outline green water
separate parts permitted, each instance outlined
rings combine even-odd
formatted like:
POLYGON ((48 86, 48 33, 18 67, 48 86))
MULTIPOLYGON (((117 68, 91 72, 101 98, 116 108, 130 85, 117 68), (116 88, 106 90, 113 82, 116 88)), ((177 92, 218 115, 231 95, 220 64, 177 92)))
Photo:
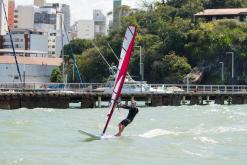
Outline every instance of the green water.
POLYGON ((207 165, 212 164, 219 165, 246 164, 247 160, 247 105, 235 106, 226 106, 211 105, 207 106, 192 106, 170 107, 140 108, 140 111, 132 124, 127 127, 122 138, 116 138, 113 137, 117 130, 117 123, 126 116, 126 110, 116 111, 107 131, 107 138, 96 141, 86 141, 84 136, 78 133, 77 130, 81 129, 100 134, 103 128, 108 110, 107 108, 97 109, 69 109, 65 110, 45 109, 37 109, 31 110, 23 109, 12 111, 8 111, 0 110, 0 165, 162 165, 167 164, 171 165, 178 164, 186 165, 199 164, 207 165))

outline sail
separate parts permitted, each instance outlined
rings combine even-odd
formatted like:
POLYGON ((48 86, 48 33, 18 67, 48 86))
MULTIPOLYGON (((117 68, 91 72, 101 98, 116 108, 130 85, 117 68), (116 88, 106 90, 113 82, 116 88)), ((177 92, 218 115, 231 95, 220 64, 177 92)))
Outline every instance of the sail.
POLYGON ((118 68, 116 76, 112 94, 111 98, 110 111, 108 115, 108 118, 105 125, 102 135, 105 133, 111 118, 114 111, 115 107, 120 95, 127 72, 128 67, 132 51, 132 47, 133 49, 136 33, 136 27, 134 26, 129 26, 126 31, 123 43, 119 60, 118 68))

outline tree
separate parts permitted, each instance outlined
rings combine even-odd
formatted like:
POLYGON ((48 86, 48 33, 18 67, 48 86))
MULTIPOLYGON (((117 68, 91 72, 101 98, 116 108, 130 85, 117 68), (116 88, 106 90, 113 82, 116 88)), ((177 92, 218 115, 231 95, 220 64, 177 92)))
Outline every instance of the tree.
MULTIPOLYGON (((73 53, 79 55, 80 53, 81 55, 83 51, 89 48, 92 48, 93 46, 92 42, 91 40, 81 39, 74 39, 76 40, 72 40, 70 43, 72 47, 73 53)), ((70 45, 68 44, 69 45, 65 45, 64 48, 64 54, 66 55, 70 55, 71 53, 70 45)))
POLYGON ((152 81, 156 83, 177 83, 182 82, 183 79, 185 75, 189 73, 191 69, 191 66, 187 63, 187 59, 185 57, 181 57, 177 56, 174 52, 172 52, 169 54, 164 56, 161 60, 157 61, 154 61, 152 65, 152 71, 153 79, 152 81))
POLYGON ((206 9, 211 8, 242 8, 247 7, 247 3, 246 0, 204 0, 204 8, 208 8, 206 9))
POLYGON ((63 81, 62 75, 60 69, 58 68, 56 68, 52 70, 52 73, 50 79, 51 82, 62 83, 63 81))
MULTIPOLYGON (((247 66, 246 62, 247 42, 247 24, 241 24, 237 21, 229 20, 223 20, 205 23, 198 19, 198 24, 194 24, 191 20, 193 14, 203 9, 207 5, 214 0, 169 0, 164 3, 154 3, 151 10, 143 9, 132 12, 128 15, 122 18, 122 28, 113 31, 107 36, 97 36, 95 40, 88 42, 96 45, 109 63, 118 63, 110 49, 108 43, 117 55, 119 56, 126 28, 130 24, 138 26, 138 31, 135 42, 137 45, 142 47, 142 54, 144 65, 144 69, 145 81, 152 83, 176 83, 182 81, 184 75, 188 73, 192 67, 198 67, 211 68, 208 72, 207 77, 210 81, 203 81, 208 83, 212 80, 217 83, 221 81, 210 79, 215 75, 218 75, 215 70, 217 70, 219 60, 223 61, 227 64, 228 57, 224 56, 226 51, 234 51, 237 65, 236 70, 239 74, 238 77, 243 77, 242 71, 244 66, 247 66)), ((77 52, 81 54, 78 58, 78 65, 83 78, 87 82, 104 82, 109 75, 109 71, 108 67, 100 56, 98 51, 90 43, 89 46, 75 46, 84 49, 77 52)), ((139 49, 134 48, 130 63, 129 70, 130 74, 134 75, 134 79, 139 80, 139 71, 139 49)), ((241 0, 225 0, 222 4, 217 0, 214 7, 222 5, 236 5, 241 0)), ((245 5, 245 1, 243 1, 242 6, 245 5)), ((147 2, 146 0, 142 2, 147 2)))

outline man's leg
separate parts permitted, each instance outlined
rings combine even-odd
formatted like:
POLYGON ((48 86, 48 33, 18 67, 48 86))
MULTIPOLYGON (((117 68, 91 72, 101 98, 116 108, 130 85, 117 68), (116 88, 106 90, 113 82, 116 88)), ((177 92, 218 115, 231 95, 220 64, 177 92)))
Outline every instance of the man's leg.
POLYGON ((118 133, 114 136, 121 136, 121 134, 123 131, 125 127, 125 126, 120 123, 119 123, 118 127, 119 129, 118 133))

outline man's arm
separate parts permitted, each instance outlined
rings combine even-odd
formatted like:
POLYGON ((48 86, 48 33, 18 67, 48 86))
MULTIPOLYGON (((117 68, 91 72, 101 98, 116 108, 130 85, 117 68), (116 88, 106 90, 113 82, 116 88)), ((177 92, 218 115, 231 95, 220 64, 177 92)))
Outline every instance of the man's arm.
POLYGON ((121 106, 121 108, 129 110, 131 107, 127 105, 119 104, 118 105, 119 109, 121 106))

